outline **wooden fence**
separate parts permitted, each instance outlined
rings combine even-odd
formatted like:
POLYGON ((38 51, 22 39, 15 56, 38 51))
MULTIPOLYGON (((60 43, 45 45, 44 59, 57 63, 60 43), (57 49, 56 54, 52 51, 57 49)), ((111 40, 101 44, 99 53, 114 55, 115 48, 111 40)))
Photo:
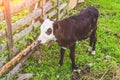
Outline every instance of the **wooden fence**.
MULTIPOLYGON (((65 8, 67 5, 67 3, 63 3, 62 5, 61 1, 63 0, 58 0, 58 3, 61 3, 59 4, 53 4, 52 1, 46 1, 45 3, 45 0, 44 1, 40 1, 42 2, 42 6, 33 10, 34 11, 22 19, 14 23, 12 23, 12 30, 13 38, 13 43, 17 42, 19 40, 25 36, 25 35, 29 34, 32 30, 33 26, 36 25, 37 23, 37 26, 41 26, 40 25, 39 21, 37 21, 33 24, 35 25, 32 24, 30 23, 40 17, 42 15, 44 16, 42 17, 47 17, 51 18, 55 16, 59 16, 55 18, 58 19, 58 18, 60 19, 62 18, 65 13, 66 15, 66 10, 62 11, 64 7, 65 8), (16 32, 16 31, 21 29, 25 26, 29 24, 30 26, 28 27, 16 34, 14 34, 16 32)), ((24 9, 29 8, 30 11, 31 7, 30 9, 31 5, 33 7, 34 5, 34 7, 38 5, 39 0, 38 1, 36 0, 23 0, 23 1, 15 5, 11 6, 11 15, 12 15, 23 10, 24 9)), ((6 30, 2 30, 1 32, 0 30, 0 40, 4 40, 5 39, 7 34, 6 35, 6 30)), ((4 51, 6 48, 7 50, 7 43, 3 43, 5 44, 1 44, 0 47, 0 53, 4 51)), ((6 18, 4 17, 5 15, 3 11, 0 11, 0 20, 4 20, 6 18)), ((0 5, 2 4, 0 1, 0 5)))

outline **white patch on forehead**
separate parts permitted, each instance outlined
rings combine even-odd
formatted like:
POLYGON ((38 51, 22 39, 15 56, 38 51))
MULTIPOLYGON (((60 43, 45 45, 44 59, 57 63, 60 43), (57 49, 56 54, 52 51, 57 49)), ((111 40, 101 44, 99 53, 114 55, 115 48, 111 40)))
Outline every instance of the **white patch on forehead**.
POLYGON ((40 43, 45 43, 51 40, 56 40, 56 39, 53 33, 53 23, 55 22, 48 19, 46 19, 43 23, 40 28, 41 33, 38 39, 40 41, 42 42, 40 43), (51 29, 52 31, 50 35, 49 35, 46 33, 48 29, 51 29))
POLYGON ((41 26, 42 27, 40 28, 45 30, 49 28, 53 28, 53 25, 54 21, 50 21, 49 19, 46 19, 41 26))

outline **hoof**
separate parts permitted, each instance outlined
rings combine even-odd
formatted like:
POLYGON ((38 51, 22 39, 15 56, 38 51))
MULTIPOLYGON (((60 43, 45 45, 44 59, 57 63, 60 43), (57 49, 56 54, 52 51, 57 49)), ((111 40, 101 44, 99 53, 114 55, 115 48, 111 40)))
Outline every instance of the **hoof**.
POLYGON ((87 51, 90 52, 92 51, 92 47, 90 46, 89 46, 87 51))
POLYGON ((95 55, 96 51, 92 51, 91 54, 94 55, 95 55))
POLYGON ((62 67, 60 66, 62 65, 58 64, 59 67, 62 67))
POLYGON ((86 50, 86 52, 87 54, 91 54, 91 51, 86 50))
POLYGON ((61 64, 62 63, 58 63, 58 66, 61 67, 63 63, 61 64))
POLYGON ((73 72, 81 73, 80 72, 82 71, 79 69, 74 69, 73 72))

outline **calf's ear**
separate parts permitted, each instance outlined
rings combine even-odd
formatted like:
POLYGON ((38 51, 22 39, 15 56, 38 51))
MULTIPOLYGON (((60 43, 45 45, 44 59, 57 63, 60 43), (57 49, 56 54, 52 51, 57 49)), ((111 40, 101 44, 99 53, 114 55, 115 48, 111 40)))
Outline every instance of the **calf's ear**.
POLYGON ((58 22, 54 22, 53 27, 53 32, 55 35, 59 35, 61 31, 61 28, 59 23, 58 22))
POLYGON ((54 25, 54 31, 57 31, 55 30, 60 31, 61 29, 60 24, 57 22, 55 22, 54 25))
POLYGON ((44 21, 44 19, 39 19, 40 23, 42 24, 44 21))

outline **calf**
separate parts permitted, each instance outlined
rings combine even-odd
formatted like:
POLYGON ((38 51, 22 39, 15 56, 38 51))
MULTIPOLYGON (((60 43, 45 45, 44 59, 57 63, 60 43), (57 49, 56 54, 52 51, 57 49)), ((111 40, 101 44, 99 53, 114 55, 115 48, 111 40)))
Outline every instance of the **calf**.
POLYGON ((75 60, 75 49, 76 41, 80 41, 87 38, 90 38, 90 42, 89 46, 90 46, 88 50, 94 55, 95 53, 95 46, 97 38, 96 35, 97 23, 98 15, 99 13, 97 9, 93 7, 89 7, 89 8, 83 10, 78 14, 74 16, 70 17, 60 21, 52 21, 48 19, 45 20, 41 26, 41 33, 39 37, 38 36, 38 41, 40 41, 42 45, 43 44, 47 42, 52 40, 57 41, 60 47, 61 47, 60 51, 61 55, 59 63, 61 67, 62 63, 63 65, 63 59, 65 51, 67 48, 70 49, 70 56, 72 63, 72 68, 73 70, 76 69, 75 60))

